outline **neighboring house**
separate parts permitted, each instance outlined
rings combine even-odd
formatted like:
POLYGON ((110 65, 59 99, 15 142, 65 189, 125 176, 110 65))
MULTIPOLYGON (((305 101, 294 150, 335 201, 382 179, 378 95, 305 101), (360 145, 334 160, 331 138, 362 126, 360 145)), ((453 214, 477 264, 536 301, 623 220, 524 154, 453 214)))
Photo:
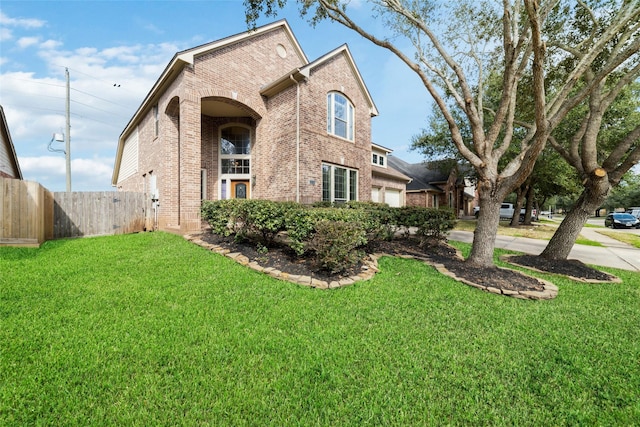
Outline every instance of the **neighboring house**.
POLYGON ((385 203, 392 207, 406 206, 406 194, 407 184, 411 183, 411 178, 390 166, 387 160, 392 150, 377 144, 372 144, 371 160, 372 164, 372 176, 371 201, 378 203, 385 203))
POLYGON ((0 139, 1 137, 0 146, 0 177, 11 178, 22 180, 23 178, 16 154, 7 123, 3 108, 0 105, 0 139))
POLYGON ((475 187, 467 177, 460 173, 458 168, 454 168, 449 172, 429 168, 426 163, 411 164, 391 155, 386 159, 390 166, 410 177, 411 181, 406 187, 406 206, 439 207, 447 207, 453 209, 460 217, 473 215, 473 202, 475 195, 475 187))
POLYGON ((182 232, 199 229, 201 199, 251 198, 308 203, 319 201, 345 202, 351 200, 370 201, 373 178, 372 168, 371 118, 379 114, 346 44, 311 62, 306 57, 286 21, 282 20, 262 27, 177 53, 168 65, 120 136, 111 183, 119 190, 145 192, 156 201, 157 228, 182 232))

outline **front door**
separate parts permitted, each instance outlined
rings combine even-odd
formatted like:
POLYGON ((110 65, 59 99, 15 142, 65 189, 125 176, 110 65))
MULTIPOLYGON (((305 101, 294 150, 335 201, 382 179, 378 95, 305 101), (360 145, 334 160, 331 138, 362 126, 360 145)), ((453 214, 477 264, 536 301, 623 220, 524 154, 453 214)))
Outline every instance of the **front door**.
POLYGON ((239 199, 249 199, 249 180, 231 180, 231 189, 232 197, 239 199))

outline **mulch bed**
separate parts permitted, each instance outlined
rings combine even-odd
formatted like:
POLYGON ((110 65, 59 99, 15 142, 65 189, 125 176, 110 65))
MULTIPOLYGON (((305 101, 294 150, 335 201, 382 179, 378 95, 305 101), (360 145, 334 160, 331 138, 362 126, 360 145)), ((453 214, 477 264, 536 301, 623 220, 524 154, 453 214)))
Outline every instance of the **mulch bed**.
MULTIPOLYGON (((392 241, 377 241, 369 244, 365 249, 367 253, 385 253, 390 255, 407 256, 443 265, 447 269, 458 277, 482 286, 513 291, 542 291, 544 287, 543 283, 536 278, 517 271, 497 267, 481 268, 466 263, 454 248, 443 242, 431 242, 422 248, 417 238, 398 238, 392 241)), ((275 245, 266 251, 258 251, 254 243, 250 242, 235 242, 232 237, 225 237, 213 234, 209 231, 204 231, 200 237, 205 242, 223 247, 233 252, 238 252, 265 268, 270 267, 294 275, 307 276, 329 282, 356 275, 361 271, 362 265, 357 265, 339 274, 334 274, 322 269, 311 260, 297 257, 291 249, 284 245, 275 245)), ((571 262, 571 277, 590 277, 596 272, 604 274, 583 264, 581 266, 571 262)), ((535 268, 540 269, 540 260, 534 256, 526 258, 535 268)), ((562 270, 558 269, 552 272, 560 275, 562 270)))
POLYGON ((621 282, 619 278, 613 275, 590 267, 578 260, 573 259, 563 260, 551 260, 533 255, 526 254, 522 255, 513 255, 505 256, 503 260, 510 263, 542 272, 556 274, 566 276, 575 280, 593 283, 616 283, 621 282))

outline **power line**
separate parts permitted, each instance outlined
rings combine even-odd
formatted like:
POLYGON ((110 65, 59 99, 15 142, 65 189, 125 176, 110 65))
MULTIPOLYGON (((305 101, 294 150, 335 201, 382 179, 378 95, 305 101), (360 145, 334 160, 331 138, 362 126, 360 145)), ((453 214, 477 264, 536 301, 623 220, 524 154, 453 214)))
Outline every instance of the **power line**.
MULTIPOLYGON (((36 80, 23 79, 9 76, 4 76, 6 78, 18 81, 22 81, 31 83, 55 87, 60 87, 64 88, 67 86, 53 83, 45 82, 40 81, 36 80)), ((131 108, 127 106, 109 100, 90 93, 85 91, 80 90, 72 87, 71 90, 76 92, 81 93, 111 104, 124 108, 131 108)), ((80 73, 86 75, 92 77, 84 73, 80 73)), ((119 83, 116 87, 120 87, 119 83)), ((97 80, 101 80, 94 77, 97 80)), ((58 99, 64 99, 63 97, 58 99)))
POLYGON ((27 79, 23 79, 5 75, 3 78, 8 79, 12 79, 12 80, 29 82, 31 83, 44 85, 56 87, 60 87, 64 88, 66 86, 52 83, 44 82, 36 80, 30 79, 32 80, 27 79))
POLYGON ((76 69, 68 68, 70 67, 65 67, 72 71, 74 71, 74 73, 78 73, 94 79, 108 84, 114 87, 120 87, 120 84, 112 82, 110 82, 101 78, 85 73, 76 69))
POLYGON ((128 108, 130 107, 120 104, 116 103, 89 93, 79 90, 80 89, 71 88, 71 90, 87 95, 88 95, 97 99, 110 103, 123 108, 128 108))

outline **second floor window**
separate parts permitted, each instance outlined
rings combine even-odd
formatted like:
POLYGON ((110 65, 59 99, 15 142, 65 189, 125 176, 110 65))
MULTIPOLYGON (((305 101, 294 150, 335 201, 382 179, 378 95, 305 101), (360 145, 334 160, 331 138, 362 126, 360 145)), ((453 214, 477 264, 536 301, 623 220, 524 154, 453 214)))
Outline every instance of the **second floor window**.
POLYGON ((154 137, 157 137, 159 134, 159 113, 158 104, 155 104, 153 107, 154 128, 154 137))
POLYGON ((221 174, 246 175, 250 174, 251 137, 249 129, 239 126, 229 126, 221 130, 220 139, 220 150, 221 174))
POLYGON ((384 156, 380 154, 373 153, 372 156, 372 164, 382 166, 384 167, 385 163, 385 156, 384 156))
POLYGON ((336 92, 332 92, 328 94, 327 101, 327 132, 334 135, 353 141, 354 137, 354 107, 344 95, 336 92))

